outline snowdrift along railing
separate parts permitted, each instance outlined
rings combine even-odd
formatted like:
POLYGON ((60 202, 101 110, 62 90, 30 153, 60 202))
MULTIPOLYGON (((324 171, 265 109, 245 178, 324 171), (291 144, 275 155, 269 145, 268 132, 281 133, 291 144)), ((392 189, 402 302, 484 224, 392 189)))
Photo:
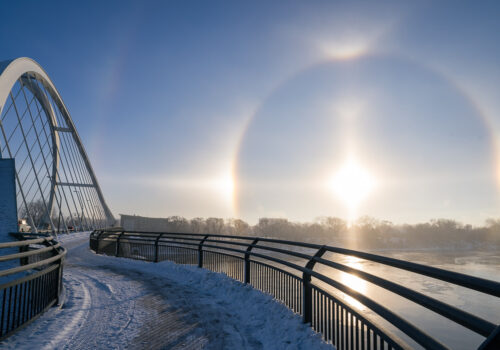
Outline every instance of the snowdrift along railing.
POLYGON ((322 334, 325 340, 331 342, 339 349, 402 349, 411 348, 408 344, 337 297, 332 289, 342 292, 353 298, 397 328, 426 349, 448 349, 445 345, 381 304, 351 287, 317 271, 319 265, 348 273, 387 290, 422 306, 486 338, 479 348, 483 349, 496 348, 500 340, 500 326, 404 286, 353 267, 336 262, 327 255, 340 254, 363 259, 426 276, 500 298, 500 283, 410 262, 359 251, 330 246, 266 238, 202 234, 134 232, 111 230, 95 230, 90 237, 90 248, 97 253, 156 262, 166 260, 182 264, 190 264, 226 274, 230 277, 270 294, 303 317, 303 321, 322 334))
POLYGON ((36 234, 14 233, 13 236, 21 241, 0 243, 0 262, 4 267, 0 272, 0 340, 4 339, 31 322, 51 306, 58 302, 62 285, 63 262, 66 251, 52 236, 43 236, 36 234), (19 249, 18 253, 11 252, 19 249))

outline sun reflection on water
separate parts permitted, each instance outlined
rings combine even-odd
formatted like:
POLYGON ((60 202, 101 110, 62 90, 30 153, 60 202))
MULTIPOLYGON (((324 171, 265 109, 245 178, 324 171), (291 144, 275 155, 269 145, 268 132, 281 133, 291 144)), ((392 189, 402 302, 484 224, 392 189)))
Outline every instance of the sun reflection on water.
MULTIPOLYGON (((341 283, 362 294, 366 294, 367 288, 367 283, 362 279, 354 275, 349 273, 341 272, 341 283)), ((357 269, 361 269, 362 265, 362 260, 358 258, 351 256, 346 257, 345 265, 357 269)), ((365 306, 351 296, 344 294, 343 296, 345 301, 350 305, 356 308, 361 310, 365 309, 365 306)))

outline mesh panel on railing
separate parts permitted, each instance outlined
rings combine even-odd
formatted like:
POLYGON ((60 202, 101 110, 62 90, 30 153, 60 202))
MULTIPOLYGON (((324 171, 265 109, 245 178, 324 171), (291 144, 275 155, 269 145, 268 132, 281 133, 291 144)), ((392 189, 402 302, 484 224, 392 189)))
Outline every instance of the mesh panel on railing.
MULTIPOLYGON (((155 247, 149 243, 135 242, 125 241, 121 241, 119 247, 119 251, 117 256, 127 257, 140 260, 153 261, 155 254, 155 247)), ((114 254, 116 254, 116 245, 114 254)))
POLYGON ((312 320, 311 325, 313 329, 322 334, 325 341, 332 342, 339 349, 360 349, 381 350, 401 349, 401 347, 394 342, 382 332, 368 323, 356 312, 329 294, 317 287, 312 286, 312 295, 313 299, 312 308, 312 320))
POLYGON ((244 262, 243 258, 237 257, 222 253, 209 251, 203 251, 203 267, 215 272, 223 273, 230 277, 244 283, 244 262))
POLYGON ((271 295, 278 300, 282 302, 296 313, 302 314, 302 295, 303 285, 302 280, 298 277, 281 270, 273 266, 259 262, 251 261, 250 264, 250 283, 256 288, 271 295))
POLYGON ((98 243, 98 250, 100 254, 111 255, 116 255, 116 241, 106 240, 100 240, 98 243))
POLYGON ((174 262, 179 264, 196 265, 198 262, 198 251, 194 249, 190 248, 179 247, 175 246, 159 245, 158 248, 158 261, 162 261, 166 260, 174 262))

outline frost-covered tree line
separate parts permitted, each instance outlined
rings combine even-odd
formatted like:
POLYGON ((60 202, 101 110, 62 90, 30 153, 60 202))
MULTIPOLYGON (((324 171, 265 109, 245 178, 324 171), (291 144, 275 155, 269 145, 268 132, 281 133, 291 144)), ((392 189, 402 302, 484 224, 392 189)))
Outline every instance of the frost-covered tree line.
POLYGON ((251 225, 241 219, 201 218, 186 219, 180 216, 171 216, 164 219, 157 219, 142 217, 137 217, 134 230, 153 230, 167 232, 220 234, 231 235, 268 237, 325 244, 349 246, 357 248, 396 248, 400 249, 411 248, 431 248, 474 249, 479 248, 496 249, 500 248, 500 219, 488 219, 483 226, 475 227, 463 224, 457 221, 448 219, 436 219, 428 222, 415 224, 398 224, 369 217, 363 217, 349 225, 345 220, 335 217, 321 217, 312 222, 305 223, 293 222, 283 218, 261 218, 256 225, 251 225))

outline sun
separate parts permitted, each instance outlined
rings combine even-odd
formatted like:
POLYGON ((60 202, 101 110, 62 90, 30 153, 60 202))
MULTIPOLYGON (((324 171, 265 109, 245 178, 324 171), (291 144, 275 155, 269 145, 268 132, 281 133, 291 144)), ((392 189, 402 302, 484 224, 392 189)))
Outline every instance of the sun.
POLYGON ((217 191, 219 193, 228 201, 232 201, 234 195, 235 185, 233 176, 229 173, 226 173, 219 177, 214 180, 214 187, 217 191))
POLYGON ((330 180, 330 186, 335 195, 339 197, 346 205, 350 211, 354 211, 359 205, 373 190, 375 186, 375 180, 373 176, 353 158, 347 160, 344 164, 330 180))

